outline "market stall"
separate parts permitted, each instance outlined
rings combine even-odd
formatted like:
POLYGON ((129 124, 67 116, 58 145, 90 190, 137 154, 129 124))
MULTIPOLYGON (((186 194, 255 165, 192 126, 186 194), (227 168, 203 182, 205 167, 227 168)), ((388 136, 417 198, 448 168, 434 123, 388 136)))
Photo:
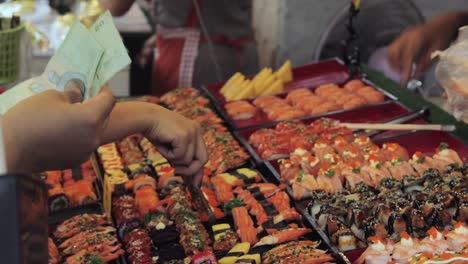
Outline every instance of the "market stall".
MULTIPOLYGON (((140 134, 135 134, 97 148, 87 162, 70 169, 45 172, 34 176, 37 186, 32 190, 14 181, 14 177, 1 179, 15 190, 26 190, 24 195, 10 194, 21 205, 22 212, 8 211, 8 215, 26 215, 20 221, 34 227, 42 247, 48 247, 48 263, 93 264, 103 263, 122 264, 185 263, 203 264, 270 263, 467 263, 468 250, 468 126, 422 98, 349 57, 345 61, 332 59, 294 68, 288 60, 278 69, 265 68, 250 77, 237 72, 227 82, 192 88, 178 88, 161 96, 121 97, 121 101, 139 101, 162 106, 198 123, 208 154, 208 162, 204 165, 201 185, 198 189, 176 173, 175 168, 147 138, 140 134), (46 211, 48 228, 40 225, 45 223, 46 211)), ((12 99, 19 101, 42 91, 46 85, 63 92, 71 80, 80 80, 82 100, 92 98, 118 72, 130 63, 125 47, 120 41, 110 13, 105 13, 87 28, 77 22, 71 27, 70 40, 58 49, 43 75, 18 85, 24 94, 4 93, 12 99), (74 51, 79 40, 90 42, 80 48, 93 55, 83 61, 74 51), (94 71, 75 65, 69 61, 87 62, 94 71)), ((5 102, 0 108, 5 112, 16 103, 0 97, 5 102)), ((12 255, 24 257, 28 254, 11 251, 12 255)), ((31 237, 20 234, 25 242, 31 237)))

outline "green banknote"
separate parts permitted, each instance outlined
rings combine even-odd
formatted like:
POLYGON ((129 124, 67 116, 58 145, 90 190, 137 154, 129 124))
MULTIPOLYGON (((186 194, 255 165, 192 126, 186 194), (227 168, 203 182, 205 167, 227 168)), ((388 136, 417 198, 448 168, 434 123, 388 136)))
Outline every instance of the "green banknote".
POLYGON ((129 57, 118 32, 113 23, 110 13, 107 12, 99 18, 90 30, 86 29, 79 21, 75 21, 62 44, 51 59, 42 75, 23 82, 10 89, 0 96, 0 113, 2 114, 19 102, 33 95, 49 89, 53 89, 64 92, 70 84, 80 88, 82 95, 85 100, 90 98, 98 93, 103 85, 114 75, 119 71, 125 67, 131 62, 129 57))
POLYGON ((120 35, 113 22, 112 17, 109 11, 106 11, 95 23, 90 30, 91 34, 101 46, 105 48, 104 53, 101 59, 95 74, 92 86, 90 90, 90 97, 96 95, 104 84, 110 80, 116 73, 131 63, 131 60, 125 47, 121 39, 120 35))

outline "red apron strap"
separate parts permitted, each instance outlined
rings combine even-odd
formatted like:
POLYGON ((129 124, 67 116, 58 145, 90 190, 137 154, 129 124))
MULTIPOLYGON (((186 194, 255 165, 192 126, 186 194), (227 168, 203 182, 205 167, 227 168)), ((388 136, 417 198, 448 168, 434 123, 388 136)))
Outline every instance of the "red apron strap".
MULTIPOLYGON (((190 28, 198 28, 199 23, 198 14, 197 16, 196 8, 194 4, 192 4, 192 6, 191 11, 186 23, 186 26, 190 28)), ((193 0, 191 1, 196 1, 200 7, 202 5, 201 0, 193 0)))

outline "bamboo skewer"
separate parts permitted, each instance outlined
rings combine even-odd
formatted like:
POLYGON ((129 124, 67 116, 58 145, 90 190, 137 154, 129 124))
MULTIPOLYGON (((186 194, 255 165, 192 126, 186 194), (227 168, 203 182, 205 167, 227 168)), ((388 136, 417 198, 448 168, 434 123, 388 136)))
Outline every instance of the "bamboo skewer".
POLYGON ((421 130, 442 131, 451 132, 455 130, 457 126, 453 125, 427 124, 381 124, 359 123, 340 123, 340 125, 347 127, 351 129, 355 129, 378 130, 421 130))

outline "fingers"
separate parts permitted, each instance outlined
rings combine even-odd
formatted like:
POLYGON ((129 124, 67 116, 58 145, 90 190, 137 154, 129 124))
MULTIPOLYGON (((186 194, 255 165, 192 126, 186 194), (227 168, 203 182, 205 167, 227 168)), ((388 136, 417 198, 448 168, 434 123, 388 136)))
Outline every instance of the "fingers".
POLYGON ((418 78, 421 76, 424 71, 428 68, 431 63, 431 53, 432 53, 429 49, 421 58, 417 65, 415 73, 415 77, 418 78))
POLYGON ((177 174, 191 176, 193 177, 192 181, 193 181, 194 186, 200 186, 202 180, 203 172, 203 167, 208 159, 208 155, 206 149, 201 133, 201 129, 197 126, 195 126, 196 132, 192 142, 193 152, 190 157, 185 164, 176 166, 175 168, 177 174))
POLYGON ((413 73, 413 64, 418 54, 426 48, 425 38, 423 38, 423 29, 421 26, 417 26, 406 31, 396 40, 389 46, 387 56, 390 64, 395 70, 399 71, 402 76, 402 85, 406 86, 413 73))
POLYGON ((90 115, 94 117, 96 122, 103 124, 105 120, 107 120, 115 105, 116 101, 115 97, 112 95, 111 91, 107 88, 103 88, 99 94, 92 98, 86 101, 82 105, 83 111, 90 115))

